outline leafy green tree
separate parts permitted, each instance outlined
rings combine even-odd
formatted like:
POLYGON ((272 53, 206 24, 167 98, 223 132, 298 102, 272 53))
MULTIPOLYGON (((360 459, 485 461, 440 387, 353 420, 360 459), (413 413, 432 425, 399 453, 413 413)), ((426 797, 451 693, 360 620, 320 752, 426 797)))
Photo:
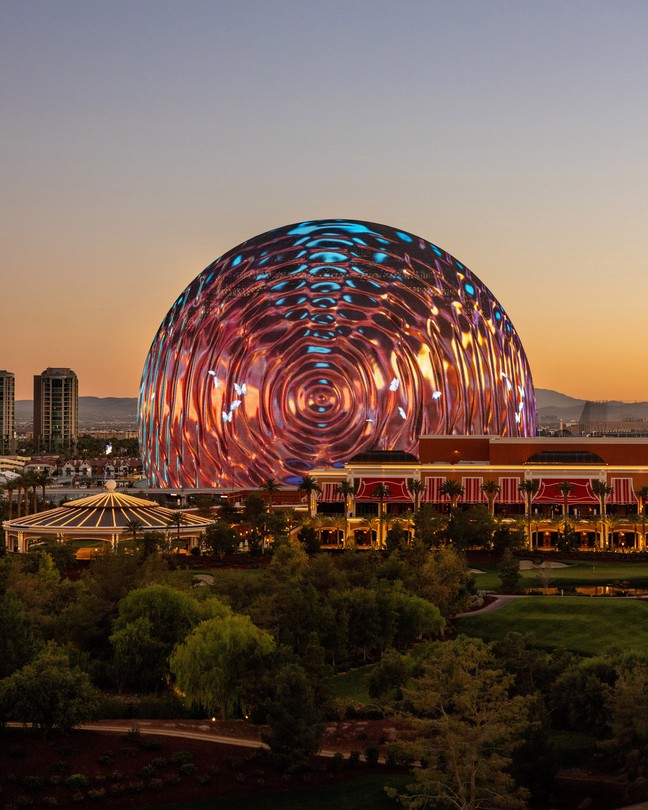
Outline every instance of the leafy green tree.
POLYGON ((221 558, 234 553, 237 549, 240 541, 240 537, 237 531, 233 528, 224 520, 218 519, 212 525, 208 526, 205 533, 204 542, 210 552, 217 555, 221 558))
POLYGON ((320 550, 321 546, 316 529, 310 525, 305 525, 298 531, 298 539, 303 545, 305 552, 310 555, 317 554, 320 550))
POLYGON ((430 551, 420 573, 418 582, 416 586, 416 592, 436 606, 440 611, 442 616, 447 619, 453 617, 458 613, 467 610, 474 587, 474 579, 469 569, 464 555, 449 547, 443 547, 436 550, 430 551))
POLYGON ((476 506, 466 510, 454 509, 451 513, 446 530, 446 538, 459 549, 478 548, 490 550, 492 542, 492 537, 496 524, 485 506, 476 506))
POLYGON ((514 594, 519 592, 522 578, 520 571, 520 563, 518 559, 514 557, 510 549, 506 549, 499 560, 498 567, 498 575, 500 580, 503 593, 510 594, 514 594))
POLYGON ((424 504, 413 516, 415 540, 423 544, 427 548, 437 547, 442 541, 448 521, 447 516, 440 513, 431 504, 424 504))
POLYGON ((524 810, 528 794, 516 785, 509 771, 513 754, 529 727, 529 698, 508 695, 513 678, 497 668, 490 646, 479 640, 460 637, 456 641, 439 644, 437 654, 428 661, 421 677, 403 692, 411 708, 404 716, 411 728, 411 740, 389 745, 390 750, 397 756, 412 762, 419 761, 422 766, 414 770, 415 783, 408 785, 400 796, 396 789, 387 790, 407 808, 430 807, 461 810, 524 810))
POLYGON ((325 726, 321 709, 317 704, 316 695, 309 677, 302 667, 296 663, 287 663, 273 673, 274 688, 273 693, 265 702, 264 706, 269 733, 264 735, 264 741, 268 743, 272 754, 279 767, 294 772, 308 768, 311 759, 319 750, 325 726))
POLYGON ((255 626, 248 616, 233 615, 220 619, 211 619, 200 623, 184 641, 176 647, 171 657, 170 666, 178 687, 182 692, 188 705, 200 707, 210 713, 224 719, 236 712, 245 713, 244 698, 250 673, 250 662, 260 655, 268 654, 274 649, 275 643, 271 635, 255 626))
POLYGON ((619 764, 621 776, 631 781, 648 779, 648 662, 624 661, 618 667, 618 673, 614 688, 607 693, 607 709, 609 714, 610 740, 606 742, 606 749, 615 755, 619 764))
POLYGON ((80 723, 91 720, 98 704, 98 694, 84 670, 71 666, 67 653, 51 641, 33 660, 0 682, 0 713, 7 719, 30 724, 46 732, 54 728, 67 732, 80 723))
POLYGON ((131 591, 119 604, 119 615, 115 622, 111 640, 114 650, 117 677, 120 684, 145 691, 158 689, 163 685, 168 669, 168 659, 174 647, 185 638, 201 619, 198 603, 189 595, 166 585, 152 585, 131 591))
POLYGON ((13 590, 7 590, 0 598, 0 679, 7 677, 30 661, 35 655, 41 643, 35 631, 34 622, 29 612, 13 590))
POLYGON ((402 689, 408 681, 412 673, 413 663, 408 657, 399 653, 393 649, 388 649, 381 658, 380 662, 373 667, 367 677, 367 685, 369 694, 372 698, 387 701, 401 700, 403 696, 402 689))
POLYGON ((609 734, 610 715, 607 697, 616 680, 617 675, 614 661, 605 655, 576 661, 559 674, 554 683, 549 698, 549 707, 557 727, 593 735, 602 739, 609 734))

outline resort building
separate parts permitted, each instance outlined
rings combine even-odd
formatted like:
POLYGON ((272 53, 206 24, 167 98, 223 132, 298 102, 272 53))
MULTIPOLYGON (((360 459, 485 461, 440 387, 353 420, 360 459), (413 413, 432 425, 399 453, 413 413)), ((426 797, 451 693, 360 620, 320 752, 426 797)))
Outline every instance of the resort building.
POLYGON ((381 508, 388 519, 408 517, 419 504, 429 504, 441 511, 449 511, 451 500, 446 482, 451 481, 459 485, 461 494, 455 496, 458 509, 481 505, 487 507, 498 517, 523 521, 530 531, 534 548, 553 549, 566 524, 577 535, 579 548, 620 551, 646 550, 644 505, 648 495, 648 438, 505 438, 489 436, 421 436, 418 456, 394 451, 372 451, 356 455, 340 469, 320 469, 312 472, 320 488, 317 504, 318 515, 343 515, 351 538, 363 543, 368 534, 376 536, 375 520, 381 508), (377 497, 378 485, 385 485, 382 498, 377 497), (353 490, 351 495, 343 495, 344 485, 353 490))

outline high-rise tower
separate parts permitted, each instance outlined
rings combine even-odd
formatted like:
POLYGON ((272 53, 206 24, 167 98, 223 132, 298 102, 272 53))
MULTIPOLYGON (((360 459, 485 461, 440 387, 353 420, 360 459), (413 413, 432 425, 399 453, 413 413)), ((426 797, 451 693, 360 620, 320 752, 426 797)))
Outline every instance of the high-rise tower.
POLYGON ((13 455, 16 451, 15 428, 15 378, 13 373, 5 370, 0 370, 0 455, 13 455))
POLYGON ((36 451, 55 453, 73 452, 76 447, 78 428, 78 379, 74 371, 68 368, 47 368, 42 374, 34 376, 34 444, 36 451))

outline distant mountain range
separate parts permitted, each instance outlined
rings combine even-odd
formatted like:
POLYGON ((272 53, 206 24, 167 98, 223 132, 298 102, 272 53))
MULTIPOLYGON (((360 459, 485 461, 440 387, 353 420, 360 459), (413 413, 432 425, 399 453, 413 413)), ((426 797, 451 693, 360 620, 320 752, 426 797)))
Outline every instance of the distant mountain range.
MULTIPOLYGON (((124 429, 135 428, 137 423, 137 398, 120 398, 114 397, 102 398, 85 396, 87 397, 79 397, 79 422, 81 428, 99 428, 103 425, 114 427, 118 426, 124 429)), ((33 420, 33 400, 15 400, 15 416, 17 424, 31 424, 33 420)))
MULTIPOLYGON (((114 397, 102 398, 85 396, 79 398, 79 420, 81 428, 98 428, 102 426, 120 427, 124 429, 135 428, 137 421, 137 398, 118 398, 114 397)), ((538 419, 540 424, 556 423, 562 420, 564 424, 578 420, 586 400, 574 398, 553 390, 537 388, 536 393, 538 419)), ((620 421, 632 419, 640 420, 648 418, 648 402, 627 403, 611 400, 606 403, 609 418, 620 421)), ((18 424, 31 424, 33 417, 33 400, 17 400, 15 404, 16 420, 18 424)))

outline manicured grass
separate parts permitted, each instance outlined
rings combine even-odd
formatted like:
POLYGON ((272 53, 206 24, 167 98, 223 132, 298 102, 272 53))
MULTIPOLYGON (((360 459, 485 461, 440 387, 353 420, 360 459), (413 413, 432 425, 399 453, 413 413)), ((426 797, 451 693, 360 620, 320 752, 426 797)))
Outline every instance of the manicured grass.
POLYGON ((633 599, 592 597, 549 597, 538 596, 520 598, 498 610, 465 618, 459 621, 459 632, 472 636, 476 636, 488 641, 503 639, 508 632, 534 633, 537 646, 548 648, 562 647, 583 654, 600 654, 612 647, 645 650, 648 645, 648 604, 633 599))
POLYGON ((331 694, 333 698, 359 704, 364 704, 371 703, 372 699, 367 690, 366 677, 370 671, 374 668, 375 664, 370 664, 332 677, 329 681, 329 685, 331 689, 331 694))
MULTIPOLYGON (((618 562, 589 560, 580 562, 566 561, 566 567, 549 569, 549 587, 609 585, 614 582, 628 582, 630 587, 641 588, 648 588, 648 563, 642 562, 630 563, 622 560, 618 562)), ((490 562, 475 564, 474 568, 485 573, 475 574, 476 587, 480 590, 498 591, 501 587, 496 564, 490 562)), ((541 588, 541 581, 536 570, 521 570, 523 588, 541 588)), ((532 560, 543 559, 540 555, 527 558, 532 560)))
POLYGON ((159 805, 149 810, 210 810, 217 805, 218 810, 329 810, 334 807, 338 810, 357 810, 357 808, 372 808, 372 810, 395 810, 399 805, 385 794, 384 786, 400 787, 412 781, 412 777, 408 775, 392 774, 372 774, 332 785, 274 794, 258 794, 189 803, 182 803, 159 805))

